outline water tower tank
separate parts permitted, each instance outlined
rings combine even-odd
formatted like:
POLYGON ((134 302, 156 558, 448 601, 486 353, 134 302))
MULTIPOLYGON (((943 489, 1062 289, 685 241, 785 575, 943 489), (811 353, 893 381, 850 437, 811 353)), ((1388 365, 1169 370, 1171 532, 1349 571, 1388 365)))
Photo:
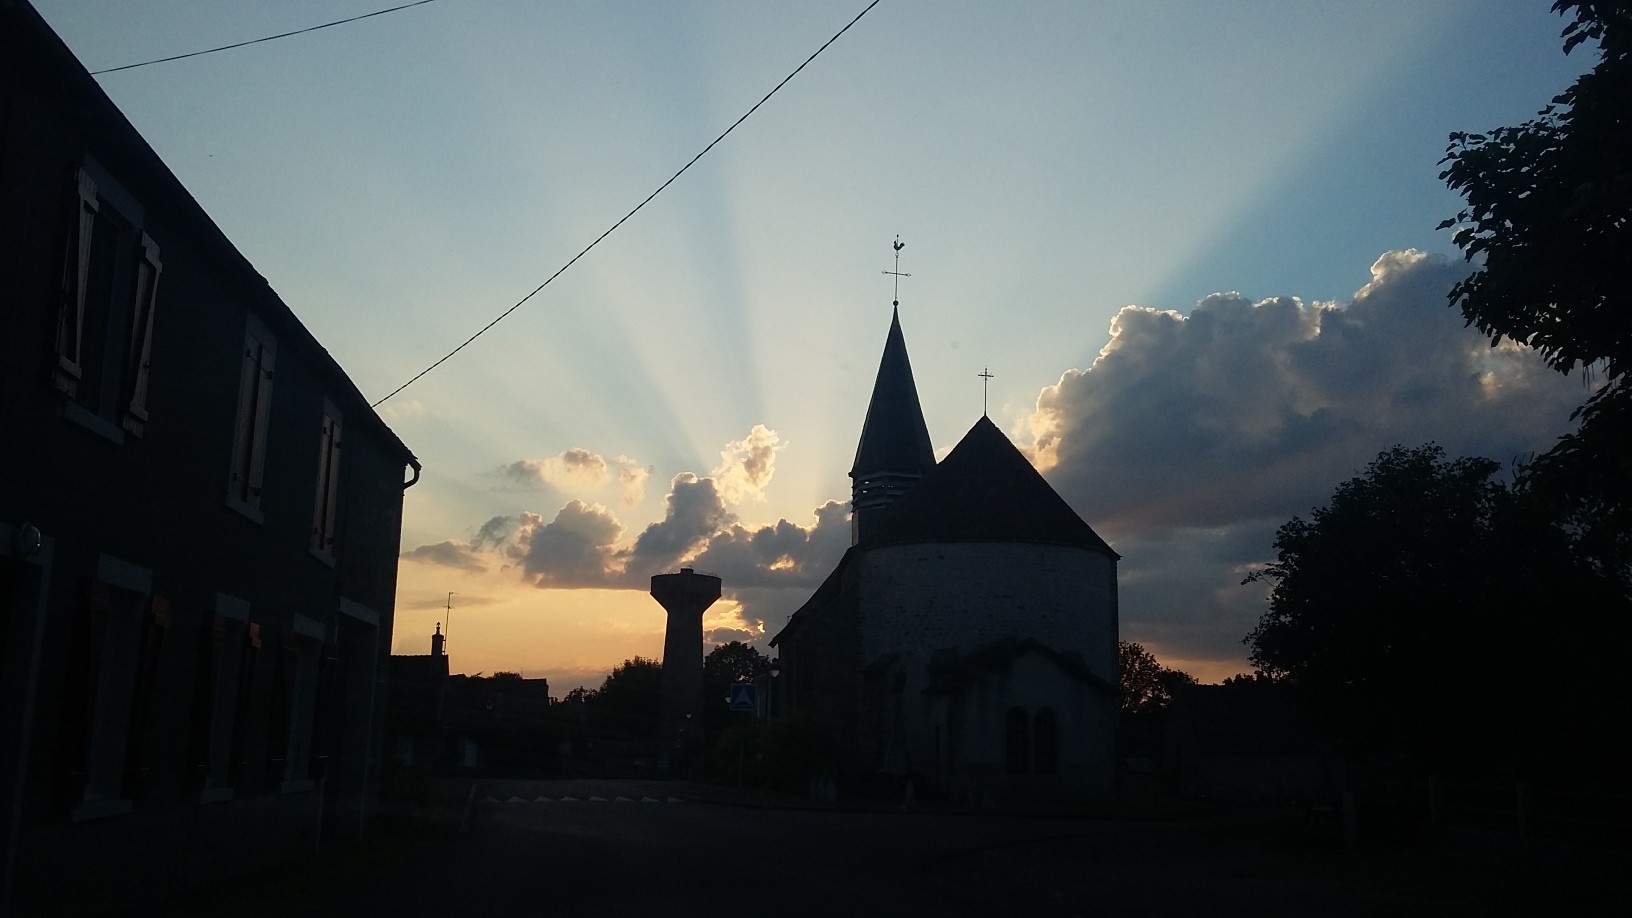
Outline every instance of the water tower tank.
POLYGON ((662 695, 659 726, 659 742, 672 767, 677 767, 685 760, 689 747, 701 740, 703 690, 702 667, 703 654, 702 613, 721 597, 721 582, 718 576, 696 573, 692 568, 682 568, 679 573, 653 575, 650 593, 668 613, 662 666, 662 695))

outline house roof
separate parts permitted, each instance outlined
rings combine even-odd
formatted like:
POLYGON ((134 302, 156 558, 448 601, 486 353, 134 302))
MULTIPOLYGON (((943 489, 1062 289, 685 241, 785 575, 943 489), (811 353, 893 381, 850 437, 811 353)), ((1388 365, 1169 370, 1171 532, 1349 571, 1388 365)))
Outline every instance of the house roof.
POLYGON ((809 620, 811 616, 820 614, 819 610, 836 602, 841 595, 843 576, 857 549, 853 546, 847 549, 839 561, 810 598, 797 609, 783 628, 770 640, 770 646, 775 647, 785 638, 793 634, 809 620))
POLYGON ((1027 459, 987 417, 982 417, 940 463, 879 519, 875 533, 868 538, 868 547, 892 543, 933 542, 1036 542, 1079 546, 1119 557, 1101 537, 1053 490, 1027 459))
POLYGON ((864 477, 881 472, 907 472, 926 473, 935 465, 933 450, 919 400, 896 309, 891 323, 850 476, 864 477))

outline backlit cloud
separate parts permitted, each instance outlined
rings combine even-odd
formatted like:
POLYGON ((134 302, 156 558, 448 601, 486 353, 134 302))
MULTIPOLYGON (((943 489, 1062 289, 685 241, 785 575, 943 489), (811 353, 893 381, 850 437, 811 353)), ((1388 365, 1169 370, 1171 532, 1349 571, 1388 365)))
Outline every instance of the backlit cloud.
POLYGON ((1387 446, 1436 440, 1454 454, 1491 456, 1502 462, 1549 445, 1582 395, 1581 386, 1547 369, 1528 350, 1492 347, 1447 306, 1446 292, 1467 269, 1415 251, 1387 252, 1372 266, 1372 280, 1346 304, 1306 304, 1291 296, 1253 302, 1237 293, 1216 294, 1199 301, 1189 316, 1137 306, 1124 307, 1112 322, 1110 339, 1088 370, 1071 370, 1042 392, 1029 419, 1033 456, 1055 487, 1108 538, 1178 527, 1214 527, 1245 519, 1286 518, 1323 500, 1333 487, 1387 446))
POLYGON ((673 568, 689 558, 710 536, 734 522, 735 517, 727 508, 714 480, 683 471, 674 478, 665 501, 666 508, 664 519, 649 525, 637 538, 629 554, 631 570, 646 575, 673 568))
POLYGON ((559 454, 541 459, 522 459, 499 468, 497 474, 507 481, 521 485, 547 484, 565 493, 583 496, 597 494, 615 479, 624 506, 634 506, 643 499, 645 483, 650 472, 632 458, 620 455, 610 460, 586 449, 574 447, 559 454))
POLYGON ((422 545, 401 554, 402 559, 476 572, 486 571, 487 567, 482 561, 478 550, 469 544, 453 540, 447 540, 442 542, 422 545))
POLYGON ((755 425, 743 440, 729 442, 721 453, 721 464, 713 472, 721 496, 726 503, 735 504, 746 498, 763 499, 765 488, 773 477, 776 452, 784 446, 777 434, 763 425, 755 425))
POLYGON ((523 514, 512 538, 515 552, 520 558, 523 573, 536 585, 542 587, 602 587, 614 584, 621 570, 616 546, 625 528, 612 513, 602 506, 573 500, 560 509, 553 520, 546 524, 538 514, 523 514))
POLYGON ((1192 660, 1216 673, 1246 656, 1240 641, 1265 607, 1263 589, 1239 584, 1248 571, 1272 556, 1273 533, 1280 524, 1325 502, 1333 489, 1388 446, 1436 441, 1454 455, 1484 455, 1502 462, 1548 447, 1567 428, 1569 412, 1585 397, 1580 382, 1550 371, 1529 351, 1509 345, 1494 348, 1447 305, 1447 290, 1467 269, 1415 251, 1387 252, 1372 267, 1372 280, 1345 303, 1306 304, 1292 296, 1255 301, 1233 293, 1208 296, 1187 315, 1135 306, 1122 309, 1091 368, 1069 371, 1040 394, 1028 424, 1033 458, 1062 495, 1125 556, 1119 573, 1123 636, 1146 644, 1165 658, 1192 660))

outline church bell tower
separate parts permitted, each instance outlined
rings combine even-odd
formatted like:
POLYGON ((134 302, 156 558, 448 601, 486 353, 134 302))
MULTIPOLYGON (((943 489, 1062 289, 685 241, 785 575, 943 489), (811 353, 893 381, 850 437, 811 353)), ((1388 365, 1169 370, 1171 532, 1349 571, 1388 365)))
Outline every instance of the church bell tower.
MULTIPOLYGON (((850 477, 852 481, 852 545, 865 541, 878 516, 915 485, 936 464, 915 384, 899 320, 899 296, 893 303, 892 319, 850 477)), ((898 237, 894 245, 899 268, 899 250, 904 247, 898 237)), ((896 271, 884 273, 905 276, 896 271)))

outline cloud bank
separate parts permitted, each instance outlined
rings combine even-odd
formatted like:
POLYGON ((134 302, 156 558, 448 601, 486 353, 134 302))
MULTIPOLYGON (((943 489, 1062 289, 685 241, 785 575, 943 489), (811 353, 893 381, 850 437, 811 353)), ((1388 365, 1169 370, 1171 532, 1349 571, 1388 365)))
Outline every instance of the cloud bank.
MULTIPOLYGON (((776 432, 756 424, 745 438, 725 444, 719 465, 708 478, 684 471, 673 477, 664 501, 664 516, 628 539, 626 526, 606 506, 573 498, 549 520, 532 510, 489 519, 466 541, 452 540, 421 546, 402 553, 405 560, 477 572, 493 567, 514 568, 534 587, 557 589, 648 589, 651 575, 687 565, 721 577, 733 617, 714 628, 716 641, 766 638, 767 615, 778 622, 804 599, 797 593, 817 586, 849 544, 848 505, 832 500, 817 508, 807 525, 783 519, 767 525, 743 525, 734 508, 744 501, 761 500, 774 475, 776 453, 785 446, 776 432)), ((516 462, 500 471, 514 480, 593 488, 611 479, 607 462, 589 450, 575 449, 545 460, 516 462)), ((621 472, 646 471, 620 456, 621 472)))
POLYGON ((1416 251, 1395 251, 1376 259, 1369 282, 1347 302, 1306 304, 1292 296, 1253 301, 1232 292, 1205 297, 1189 314, 1127 306, 1113 320, 1110 339, 1087 370, 1070 370, 1041 392, 1023 427, 1032 435, 1029 452, 1055 488, 1126 556, 1121 569, 1124 630, 1178 657, 1244 656, 1239 641, 1262 610, 1262 593, 1238 584, 1250 563, 1267 559, 1277 525, 1324 502, 1337 483, 1356 474, 1376 453, 1392 445, 1437 441, 1454 455, 1483 455, 1504 462, 1547 447, 1566 428, 1568 413, 1586 396, 1579 383, 1547 369, 1533 353, 1509 344, 1494 348, 1447 305, 1447 291, 1468 269, 1416 251))

